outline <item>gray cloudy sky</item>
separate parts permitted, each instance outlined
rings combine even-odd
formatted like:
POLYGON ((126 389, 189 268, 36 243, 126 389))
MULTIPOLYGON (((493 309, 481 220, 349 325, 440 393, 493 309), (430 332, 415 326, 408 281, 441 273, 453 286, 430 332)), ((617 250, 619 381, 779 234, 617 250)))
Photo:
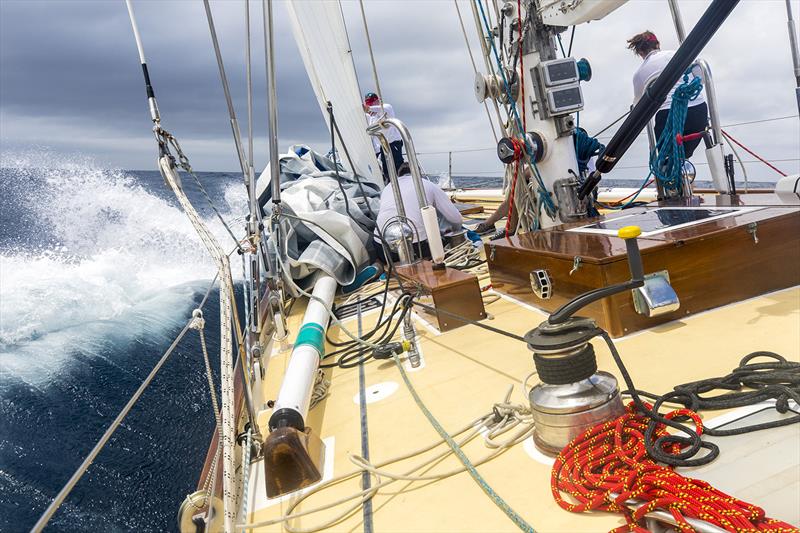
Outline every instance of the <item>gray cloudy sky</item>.
MULTIPOLYGON (((0 0, 0 140, 5 155, 45 148, 53 158, 89 155, 102 167, 153 169, 155 153, 135 46, 123 1, 30 1, 0 0)), ((473 100, 471 69, 452 1, 371 1, 365 4, 384 96, 410 128, 421 153, 488 147, 494 144, 483 108, 473 100)), ((237 165, 203 8, 201 1, 136 0, 134 4, 165 126, 177 135, 197 170, 235 170, 237 165)), ((783 0, 743 0, 702 54, 714 70, 723 124, 797 114, 783 0)), ((631 77, 639 62, 625 47, 625 38, 647 28, 658 34, 665 49, 677 46, 666 0, 632 0, 603 20, 576 28, 573 55, 591 60, 595 78, 583 87, 587 105, 580 122, 592 134, 626 110, 632 97, 631 77)), ((281 150, 293 143, 303 142, 327 151, 326 130, 289 29, 285 9, 280 1, 275 14, 281 150)), ((800 172, 800 123, 796 117, 763 124, 731 127, 728 131, 760 154, 776 162, 785 171, 800 172)), ((211 3, 241 124, 245 125, 243 2, 217 0, 211 3)), ((266 113, 262 35, 256 25, 254 43, 257 151, 259 168, 266 162, 266 113)), ((344 8, 362 89, 373 89, 371 70, 357 2, 344 1, 344 8)), ((454 173, 500 173, 501 166, 491 151, 454 154, 454 173)), ((646 143, 642 138, 615 170, 615 177, 638 177, 647 171, 635 166, 646 165, 646 143)), ((686 24, 690 29, 708 4, 707 0, 684 0, 681 4, 686 24)), ((421 159, 429 173, 446 170, 448 156, 432 154, 421 159)), ((753 179, 773 179, 774 173, 759 164, 747 164, 753 179)), ((255 21, 260 21, 260 1, 251 4, 255 21)), ((474 27, 467 26, 475 46, 474 27)), ((794 15, 800 18, 800 3, 794 15)))

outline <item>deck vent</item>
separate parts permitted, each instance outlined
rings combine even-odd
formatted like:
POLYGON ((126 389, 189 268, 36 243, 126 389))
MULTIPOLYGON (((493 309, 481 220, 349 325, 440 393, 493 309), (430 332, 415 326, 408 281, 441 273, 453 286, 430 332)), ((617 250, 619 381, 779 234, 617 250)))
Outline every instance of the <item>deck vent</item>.
POLYGON ((539 269, 531 271, 530 278, 531 287, 535 295, 541 299, 547 300, 551 298, 553 294, 553 285, 548 271, 544 269, 539 269))

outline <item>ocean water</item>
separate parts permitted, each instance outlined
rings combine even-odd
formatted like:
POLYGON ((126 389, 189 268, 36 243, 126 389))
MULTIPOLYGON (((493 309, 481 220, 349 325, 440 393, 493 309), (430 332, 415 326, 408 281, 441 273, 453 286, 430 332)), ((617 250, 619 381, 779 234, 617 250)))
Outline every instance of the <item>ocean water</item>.
MULTIPOLYGON (((190 225, 156 172, 103 171, 86 161, 56 161, 35 154, 13 158, 4 156, 0 175, 0 441, 0 532, 28 531, 188 320, 215 272, 190 225), (37 167, 43 161, 54 163, 50 169, 37 167)), ((47 531, 176 531, 175 518, 180 502, 196 485, 213 428, 213 417, 197 333, 189 333, 54 517, 47 531)), ((239 175, 216 173, 202 175, 205 187, 237 232, 242 228, 247 198, 239 175)), ((188 178, 183 185, 225 247, 233 244, 188 178)), ((218 353, 218 300, 214 292, 205 307, 209 353, 218 353)), ((234 261, 233 272, 242 272, 234 261)))
MULTIPOLYGON (((214 269, 193 230, 157 171, 103 171, 87 160, 60 160, 42 152, 3 157, 0 167, 0 475, 0 532, 28 531, 188 320, 213 277, 214 269)), ((48 531, 175 531, 177 509, 187 493, 194 491, 214 424, 197 334, 189 333, 55 516, 48 531)), ((200 173, 204 186, 236 232, 242 233, 246 196, 239 173, 200 173)), ((184 178, 184 188, 224 247, 233 244, 190 178, 184 178)), ((207 340, 210 354, 218 354, 217 296, 214 291, 205 308, 207 340)), ((475 188, 499 187, 502 178, 455 176, 455 186, 475 188)), ((637 182, 611 180, 603 185, 638 186, 637 182)), ((234 261, 234 273, 242 271, 234 261)))

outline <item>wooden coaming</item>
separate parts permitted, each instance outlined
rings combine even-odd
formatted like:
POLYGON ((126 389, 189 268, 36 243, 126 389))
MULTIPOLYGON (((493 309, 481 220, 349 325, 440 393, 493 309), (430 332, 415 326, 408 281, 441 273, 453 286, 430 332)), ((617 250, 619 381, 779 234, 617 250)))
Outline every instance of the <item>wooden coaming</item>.
MULTIPOLYGON (((776 290, 800 284, 800 203, 796 198, 788 201, 769 194, 732 197, 712 196, 693 200, 693 204, 711 208, 730 205, 759 206, 763 208, 639 239, 645 273, 666 270, 682 304, 677 311, 654 318, 649 318, 635 313, 631 294, 622 293, 589 305, 580 314, 592 317, 613 336, 617 337, 685 316, 776 290)), ((580 294, 596 288, 624 281, 630 278, 623 240, 613 236, 565 231, 586 221, 490 242, 487 255, 493 288, 525 301, 551 312, 580 294), (529 273, 536 269, 547 269, 553 283, 553 297, 547 301, 537 298, 531 291, 529 273), (575 257, 580 257, 580 267, 572 273, 575 257)))

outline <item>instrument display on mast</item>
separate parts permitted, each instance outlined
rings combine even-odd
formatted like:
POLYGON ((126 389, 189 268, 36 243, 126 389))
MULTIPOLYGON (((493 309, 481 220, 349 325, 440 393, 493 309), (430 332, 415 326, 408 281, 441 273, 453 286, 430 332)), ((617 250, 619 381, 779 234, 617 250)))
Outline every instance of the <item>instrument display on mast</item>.
POLYGON ((584 104, 582 96, 582 92, 579 84, 576 83, 571 85, 552 88, 546 90, 548 108, 551 115, 555 115, 568 113, 582 109, 584 104))
POLYGON ((576 60, 572 57, 542 62, 539 66, 544 83, 546 87, 551 87, 574 83, 579 81, 579 72, 576 60))

